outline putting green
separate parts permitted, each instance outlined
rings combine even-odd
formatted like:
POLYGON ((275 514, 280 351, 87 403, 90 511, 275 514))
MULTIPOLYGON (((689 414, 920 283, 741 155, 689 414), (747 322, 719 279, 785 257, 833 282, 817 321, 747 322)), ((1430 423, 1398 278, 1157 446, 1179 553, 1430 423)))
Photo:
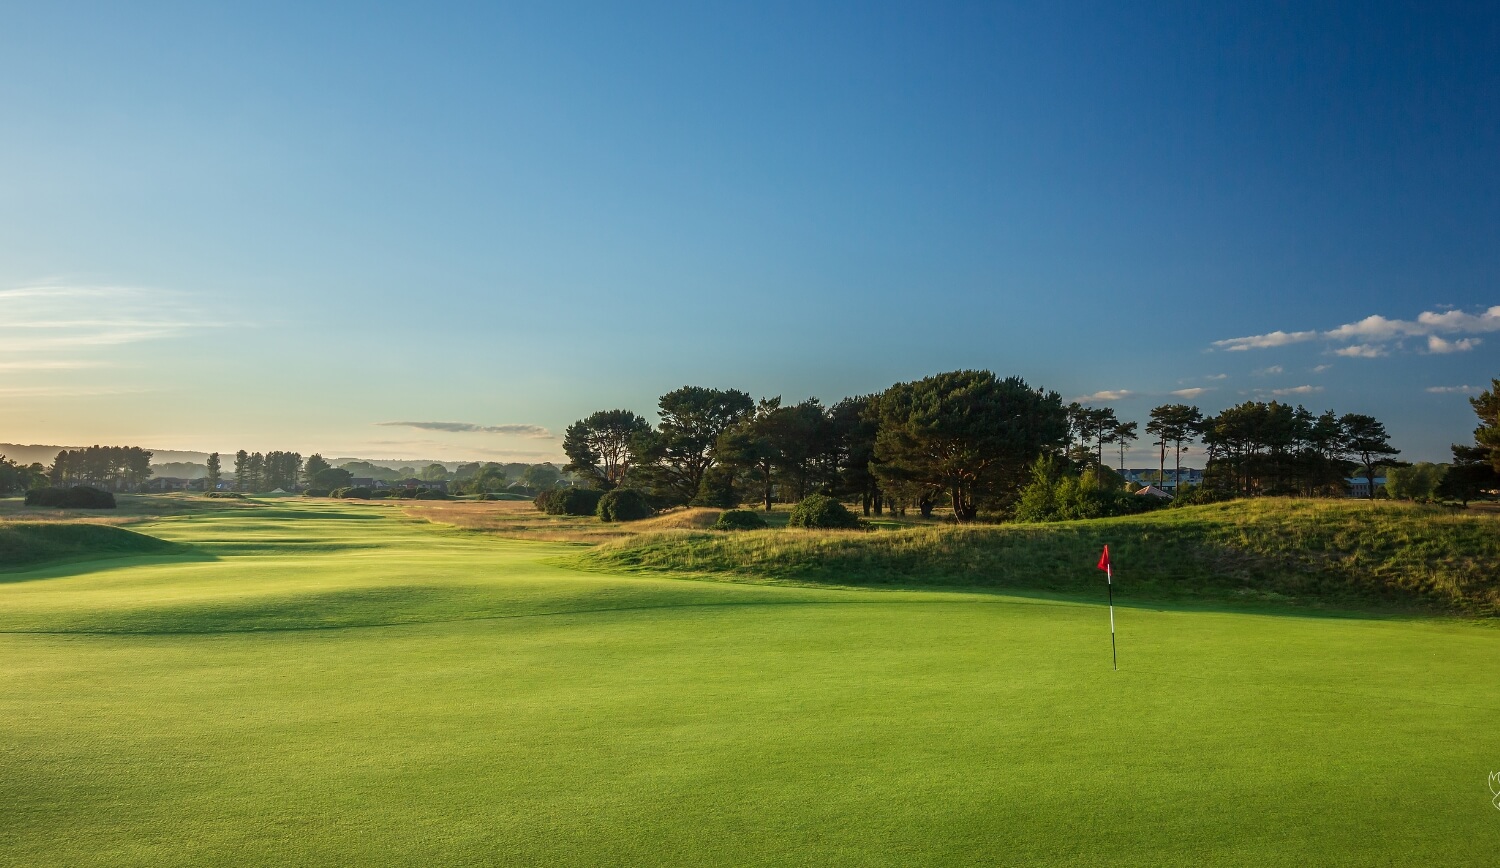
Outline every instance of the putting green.
POLYGON ((354 864, 1370 864, 1491 865, 1500 851, 1500 820, 1485 779, 1500 768, 1500 632, 1487 624, 1123 608, 1119 613, 1122 671, 1110 672, 1106 613, 1098 604, 978 594, 841 590, 683 581, 574 571, 555 563, 576 547, 504 539, 417 523, 375 505, 270 503, 263 507, 176 517, 136 528, 190 550, 0 574, 0 863, 19 865, 354 864))

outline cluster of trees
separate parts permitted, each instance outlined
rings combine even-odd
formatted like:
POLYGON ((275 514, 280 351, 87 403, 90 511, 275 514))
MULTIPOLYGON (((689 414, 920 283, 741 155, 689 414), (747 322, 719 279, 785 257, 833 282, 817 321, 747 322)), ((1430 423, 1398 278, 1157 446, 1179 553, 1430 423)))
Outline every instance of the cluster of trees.
POLYGON ((777 397, 756 401, 743 391, 687 386, 660 397, 657 427, 632 411, 606 409, 568 426, 563 445, 570 461, 565 468, 602 491, 624 486, 644 490, 656 505, 689 504, 729 507, 753 497, 769 509, 774 500, 800 501, 814 492, 861 499, 866 513, 915 508, 927 514, 946 501, 960 520, 972 520, 981 509, 1001 509, 1012 499, 1030 464, 1041 454, 1062 451, 1069 441, 1068 411, 1057 393, 1033 388, 1018 378, 1001 379, 989 371, 956 371, 893 386, 881 394, 848 398, 828 408, 814 398, 791 406, 777 397))
POLYGON ((135 447, 108 447, 95 445, 82 449, 60 451, 48 473, 48 481, 54 487, 87 485, 109 491, 119 491, 137 487, 152 475, 151 462, 152 452, 135 447))
MULTIPOLYGON (((273 491, 277 489, 288 491, 296 489, 302 480, 303 470, 303 458, 299 453, 278 451, 265 453, 248 453, 243 449, 236 453, 233 471, 235 489, 239 491, 273 491)), ((209 477, 215 484, 218 480, 218 453, 213 453, 209 459, 209 477)))
POLYGON ((1375 496, 1375 478, 1379 465, 1400 453, 1391 445, 1384 424, 1370 415, 1350 413, 1339 416, 1330 411, 1315 416, 1303 407, 1273 402, 1245 402, 1199 422, 1196 428, 1209 458, 1204 485, 1245 495, 1266 494, 1342 494, 1346 486, 1344 479, 1357 469, 1367 478, 1369 496, 1375 496))
POLYGON ((0 454, 0 495, 26 491, 47 484, 47 469, 40 463, 23 465, 0 454))
MULTIPOLYGON (((865 513, 916 509, 928 516, 939 504, 951 507, 958 521, 972 520, 982 511, 1013 514, 1022 491, 1043 475, 1054 485, 1066 478, 1098 490, 1124 490, 1124 480, 1106 467, 1107 447, 1118 447, 1122 468, 1126 449, 1140 437, 1140 423, 1118 419, 1115 410, 1064 403, 1057 394, 985 371, 955 371, 895 385, 881 393, 845 399, 829 407, 814 399, 788 405, 778 397, 756 400, 743 391, 687 386, 660 397, 656 427, 630 409, 601 410, 575 422, 565 433, 566 470, 600 491, 626 486, 646 492, 656 506, 687 504, 727 507, 753 499, 769 510, 774 501, 800 501, 813 492, 862 501, 865 513)), ((1251 400, 1212 416, 1184 403, 1154 407, 1143 430, 1159 448, 1158 478, 1164 478, 1169 451, 1177 479, 1183 455, 1200 441, 1209 461, 1205 481, 1220 495, 1345 494, 1345 477, 1360 468, 1372 482, 1379 465, 1397 454, 1381 422, 1364 414, 1311 413, 1305 407, 1251 400)))

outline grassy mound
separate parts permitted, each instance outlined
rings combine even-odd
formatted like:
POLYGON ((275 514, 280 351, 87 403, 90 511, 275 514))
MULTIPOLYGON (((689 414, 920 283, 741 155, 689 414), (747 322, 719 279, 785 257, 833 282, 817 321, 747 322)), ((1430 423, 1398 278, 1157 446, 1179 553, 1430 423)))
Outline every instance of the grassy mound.
POLYGON ((646 531, 659 530, 679 530, 683 529, 702 530, 713 527, 724 510, 704 507, 688 507, 666 512, 653 518, 634 523, 633 527, 638 530, 646 531))
POLYGON ((179 548, 173 543, 111 525, 80 523, 0 522, 0 570, 22 567, 31 567, 51 561, 85 557, 164 553, 179 548))
POLYGON ((733 535, 661 533, 613 542, 579 557, 590 568, 662 571, 841 585, 968 586, 1064 592, 1096 592, 1101 579, 1094 567, 1101 547, 1109 543, 1117 569, 1117 593, 1141 599, 1244 599, 1416 604, 1485 615, 1500 615, 1500 515, 1403 504, 1266 499, 1194 507, 1123 518, 1036 525, 907 528, 885 533, 760 531, 733 535))

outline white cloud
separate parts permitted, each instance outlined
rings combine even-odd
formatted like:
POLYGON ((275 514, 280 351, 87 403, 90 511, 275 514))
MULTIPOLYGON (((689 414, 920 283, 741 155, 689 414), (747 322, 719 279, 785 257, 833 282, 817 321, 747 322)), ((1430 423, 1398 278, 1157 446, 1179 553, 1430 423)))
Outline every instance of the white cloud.
POLYGON ((1194 399, 1207 392, 1212 390, 1211 388, 1197 387, 1177 390, 1170 392, 1171 395, 1187 399, 1194 399))
POLYGON ((1413 320, 1395 319, 1376 314, 1323 331, 1275 331, 1265 334, 1214 341, 1211 347, 1230 351, 1269 348, 1320 339, 1338 342, 1360 341, 1333 352, 1348 357, 1371 358, 1388 354, 1390 344, 1406 337, 1427 337, 1429 353, 1449 353, 1471 349, 1479 343, 1477 338, 1448 341, 1443 335, 1492 333, 1500 331, 1500 304, 1476 313, 1468 313, 1460 310, 1436 311, 1423 311, 1413 320))
POLYGON ((1301 386, 1272 390, 1271 394, 1278 396, 1301 395, 1317 393, 1323 391, 1323 386, 1303 385, 1301 386))
POLYGON ((1436 335, 1428 335, 1428 353, 1439 354, 1445 354, 1468 351, 1482 343, 1480 338, 1463 338, 1450 341, 1436 335))
POLYGON ((1456 310, 1447 311, 1442 313, 1426 312, 1420 313, 1416 322, 1434 332, 1453 333, 1457 332, 1470 333, 1483 333, 1500 331, 1500 305, 1496 305, 1479 314, 1469 314, 1456 310))
POLYGON ((1324 372, 1333 366, 1330 364, 1321 364, 1309 369, 1313 373, 1320 373, 1324 372))
POLYGON ((1313 340, 1319 335, 1316 331, 1287 332, 1279 330, 1266 334, 1227 339, 1213 342, 1214 347, 1228 351, 1243 351, 1255 349, 1276 347, 1313 340))
POLYGON ((1099 402, 1104 403, 1121 400, 1132 396, 1134 392, 1127 390, 1102 390, 1090 395, 1086 395, 1071 399, 1077 403, 1093 402, 1099 402))
POLYGON ((532 424, 518 423, 494 425, 481 425, 474 423, 460 422, 426 421, 375 422, 377 426, 399 427, 408 427, 418 429, 462 433, 478 433, 516 435, 536 439, 549 439, 553 436, 549 430, 544 427, 532 424))
POLYGON ((1274 375, 1284 373, 1284 368, 1279 365, 1275 365, 1254 371, 1254 375, 1261 376, 1274 375))
POLYGON ((1465 385, 1459 386, 1437 386, 1427 387, 1425 391, 1429 393, 1440 394, 1454 394, 1477 395, 1484 390, 1480 387, 1465 385))
POLYGON ((1397 320, 1393 320, 1377 315, 1372 315, 1357 322, 1343 325, 1324 333, 1324 337, 1337 340, 1363 339, 1386 340, 1403 335, 1415 333, 1414 329, 1418 328, 1417 324, 1397 320))
POLYGON ((1353 358, 1373 358, 1385 356, 1389 353, 1386 347, 1374 344, 1356 344, 1333 350, 1334 355, 1353 358))
POLYGON ((1227 379, 1228 375, 1223 373, 1219 373, 1221 374, 1210 375, 1204 378, 1210 380, 1222 380, 1227 379))

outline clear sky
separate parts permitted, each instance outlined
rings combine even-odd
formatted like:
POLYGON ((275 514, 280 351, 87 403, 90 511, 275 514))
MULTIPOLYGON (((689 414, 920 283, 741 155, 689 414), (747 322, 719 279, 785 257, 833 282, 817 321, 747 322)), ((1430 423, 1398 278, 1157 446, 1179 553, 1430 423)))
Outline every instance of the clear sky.
POLYGON ((594 409, 623 406, 649 415, 658 394, 688 383, 831 401, 943 370, 981 366, 1143 419, 1151 405, 1185 398, 1211 412, 1247 399, 1275 397, 1384 419, 1407 458, 1441 460, 1475 425, 1464 395, 1500 372, 1500 8, 1484 3, 1091 4, 347 4, 52 4, 11 5, 0 44, 0 442, 125 443, 168 449, 291 449, 357 456, 531 459, 560 456, 560 429, 594 409), (381 423, 462 423, 473 431, 381 423))

